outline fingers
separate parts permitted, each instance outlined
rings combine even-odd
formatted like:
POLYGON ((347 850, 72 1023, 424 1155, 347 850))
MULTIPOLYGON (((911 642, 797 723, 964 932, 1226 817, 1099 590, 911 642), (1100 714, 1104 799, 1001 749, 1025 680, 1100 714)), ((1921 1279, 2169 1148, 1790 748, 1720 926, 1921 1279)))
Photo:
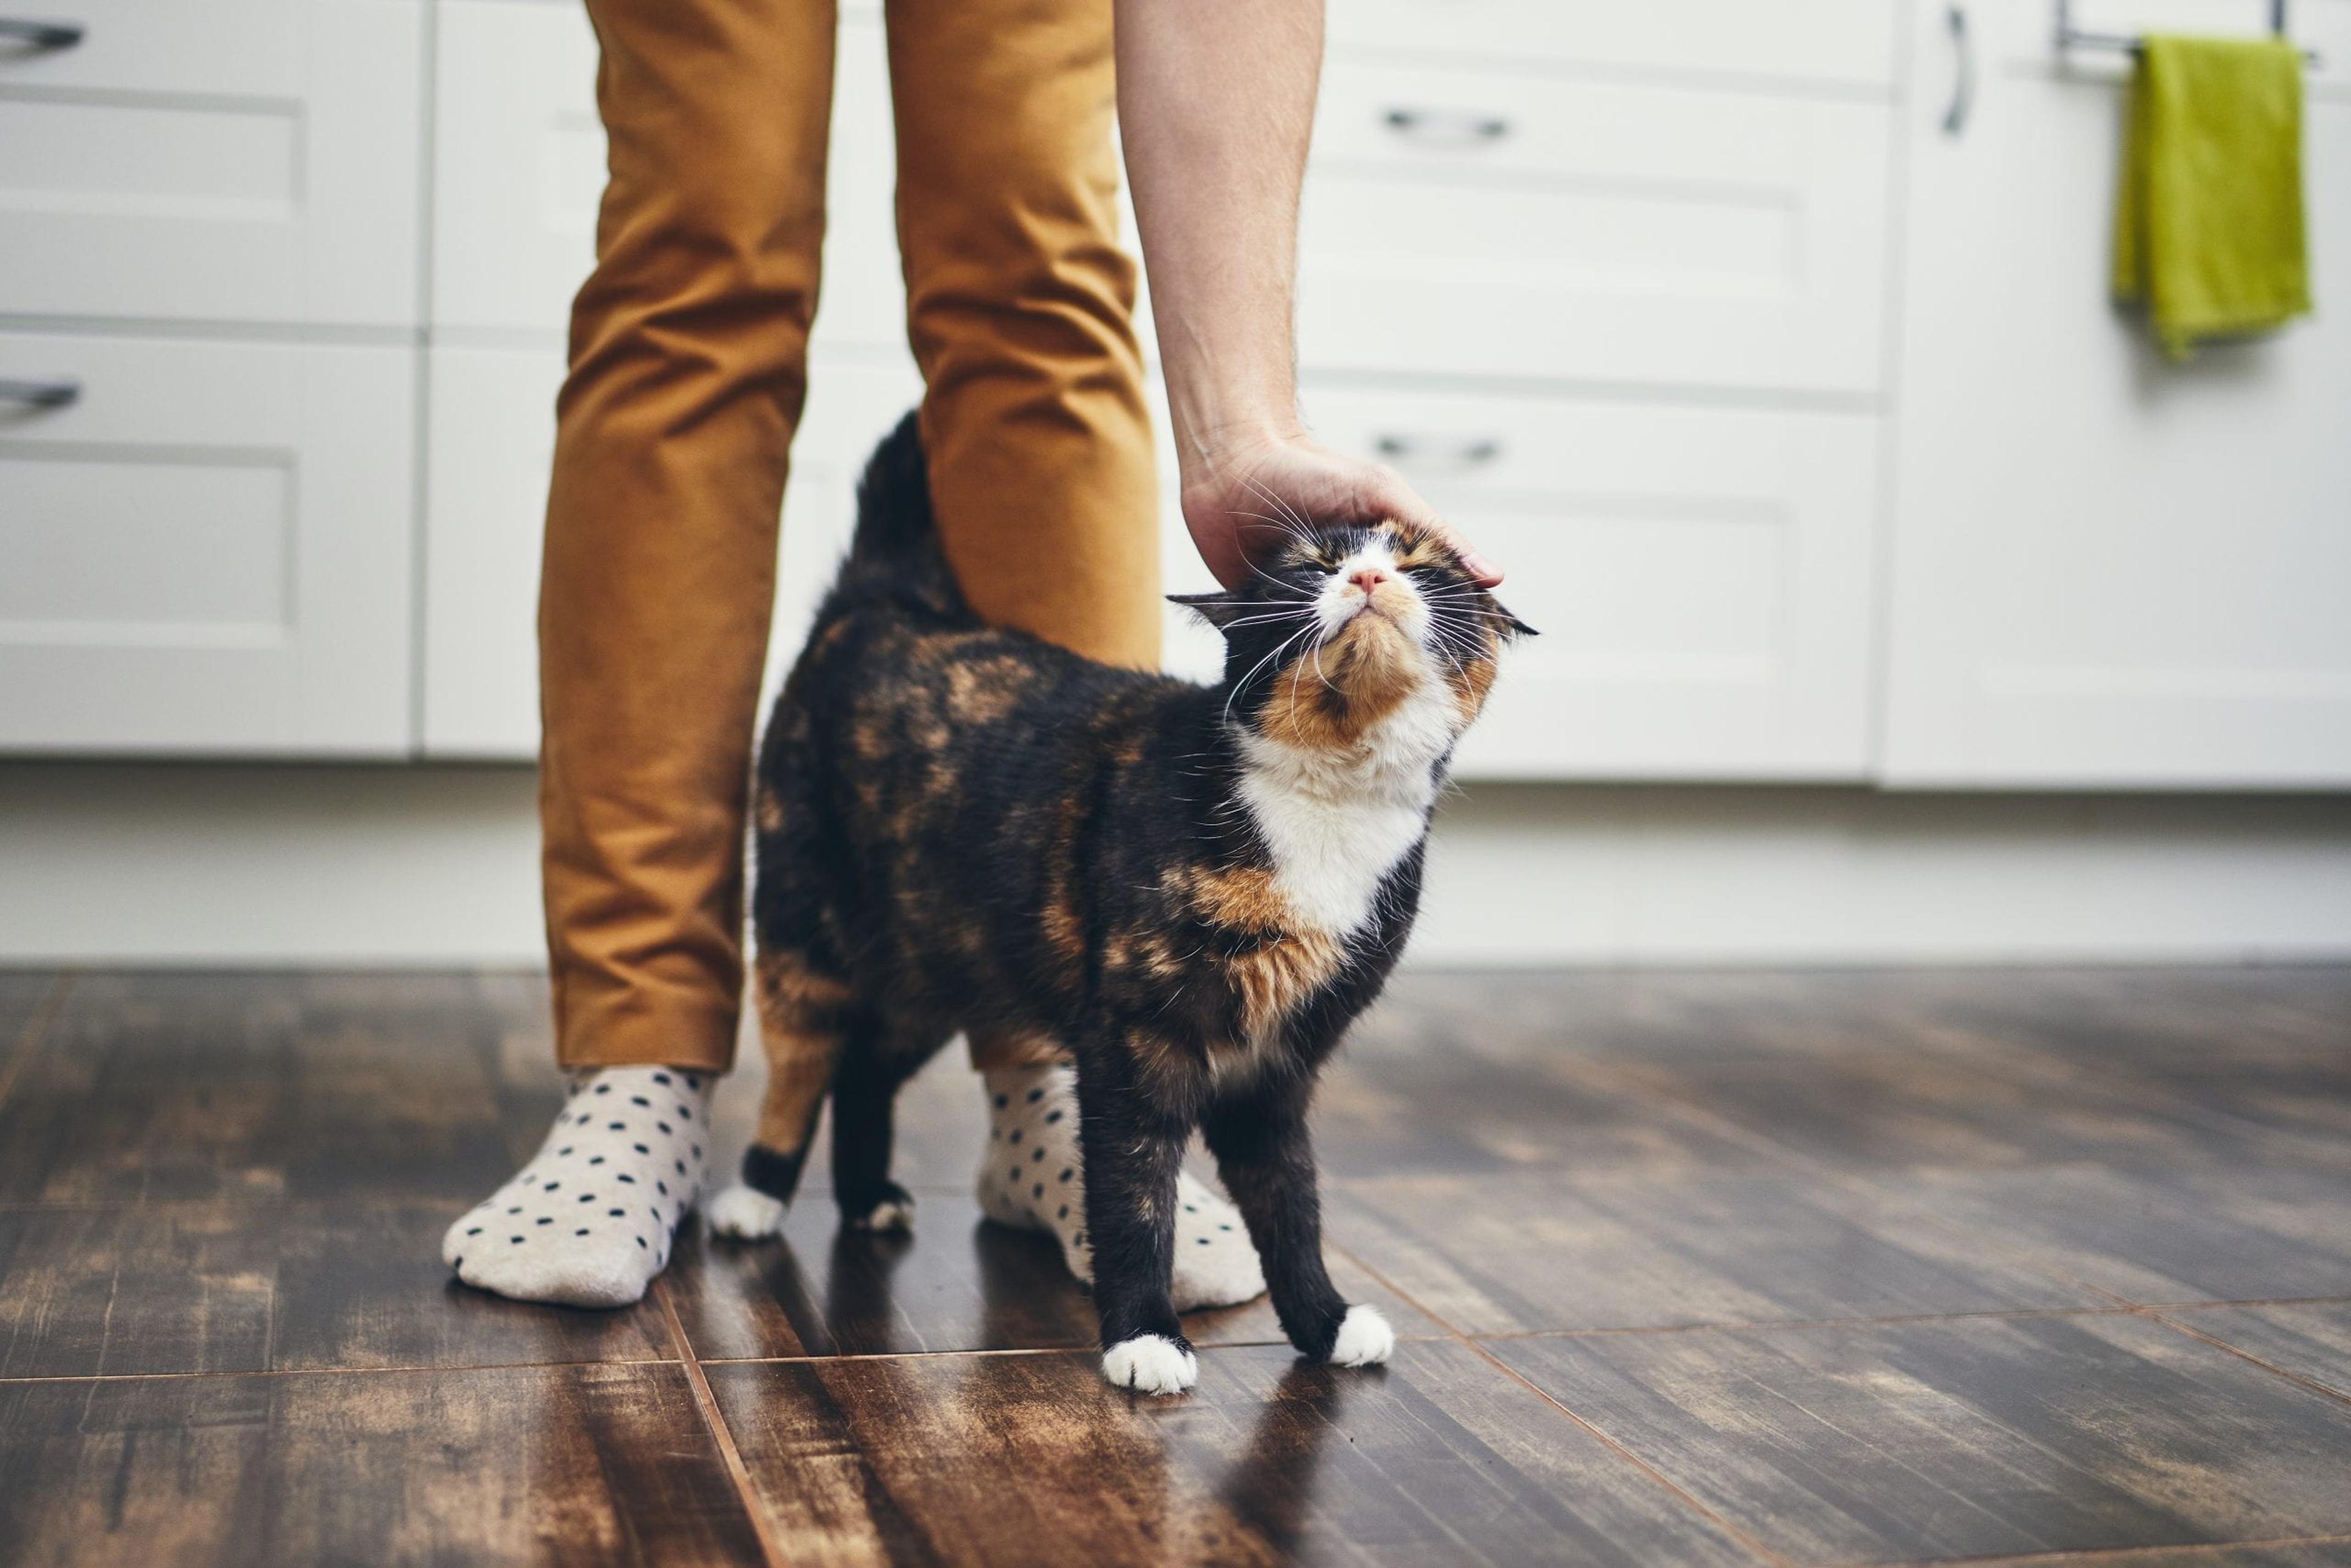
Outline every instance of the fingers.
POLYGON ((1481 587, 1489 589, 1502 582, 1504 575, 1501 568, 1477 549, 1456 528, 1440 522, 1437 528, 1468 572, 1481 587))
POLYGON ((1454 553, 1481 587, 1491 588, 1503 580, 1502 570, 1473 546, 1460 530, 1437 514, 1398 474, 1382 465, 1372 470, 1381 480, 1372 513, 1390 517, 1436 534, 1454 553))
POLYGON ((1274 547, 1290 530, 1286 518, 1368 522, 1387 517, 1429 531, 1443 540, 1482 587, 1493 587, 1504 580, 1501 569, 1470 544, 1461 531, 1437 515, 1402 476, 1385 465, 1364 463, 1303 442, 1253 455, 1249 459, 1186 482, 1183 512, 1195 542, 1212 574, 1229 589, 1249 576, 1251 559, 1274 547))

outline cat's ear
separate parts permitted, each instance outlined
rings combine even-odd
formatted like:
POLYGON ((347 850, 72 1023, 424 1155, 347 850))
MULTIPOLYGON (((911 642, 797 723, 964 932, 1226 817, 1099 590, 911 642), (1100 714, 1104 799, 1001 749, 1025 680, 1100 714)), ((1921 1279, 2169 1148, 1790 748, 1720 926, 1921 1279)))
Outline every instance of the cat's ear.
POLYGON ((1493 609, 1501 616, 1503 635, 1507 638, 1531 637, 1540 635, 1536 630, 1511 613, 1497 601, 1493 601, 1493 609))
POLYGON ((1254 607, 1250 601, 1227 591, 1215 591, 1207 593, 1166 595, 1169 601, 1191 609, 1221 632, 1254 607))

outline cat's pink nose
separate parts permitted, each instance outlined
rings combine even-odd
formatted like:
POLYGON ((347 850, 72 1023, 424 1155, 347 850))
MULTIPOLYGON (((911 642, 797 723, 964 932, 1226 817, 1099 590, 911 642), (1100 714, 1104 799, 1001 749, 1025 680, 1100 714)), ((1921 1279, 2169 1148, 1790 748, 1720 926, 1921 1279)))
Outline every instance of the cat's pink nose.
POLYGON ((1368 595, 1382 582, 1387 580, 1389 574, 1378 567, 1366 565, 1358 569, 1350 575, 1348 580, 1362 589, 1368 595))

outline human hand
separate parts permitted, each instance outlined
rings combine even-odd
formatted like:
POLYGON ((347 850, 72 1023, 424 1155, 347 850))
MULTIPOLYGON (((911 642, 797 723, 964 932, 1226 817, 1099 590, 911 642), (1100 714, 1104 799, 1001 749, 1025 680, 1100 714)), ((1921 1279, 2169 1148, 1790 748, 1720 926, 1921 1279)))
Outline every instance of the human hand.
POLYGON ((1390 517, 1426 529, 1441 538, 1484 588, 1500 583, 1503 573, 1432 510, 1400 474, 1386 465, 1347 457, 1301 435, 1267 437, 1199 458, 1184 474, 1181 505, 1187 528, 1209 570, 1228 588, 1238 587, 1248 576, 1251 559, 1274 546, 1299 517, 1318 522, 1364 523, 1390 517))

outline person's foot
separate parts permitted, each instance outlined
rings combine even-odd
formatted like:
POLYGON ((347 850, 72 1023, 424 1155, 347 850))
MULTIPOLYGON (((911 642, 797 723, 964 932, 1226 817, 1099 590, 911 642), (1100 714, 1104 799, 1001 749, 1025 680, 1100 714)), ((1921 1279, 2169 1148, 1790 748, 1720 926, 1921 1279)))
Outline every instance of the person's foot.
POLYGON ((579 1075, 549 1137, 536 1156, 496 1193, 454 1223, 444 1239, 444 1257, 465 1284, 517 1300, 605 1309, 633 1303, 667 1262, 675 1228, 698 1198, 705 1181, 708 1110, 715 1079, 710 1073, 654 1067, 614 1067, 579 1075))
MULTIPOLYGON (((982 1074, 990 1106, 991 1135, 977 1177, 977 1198, 987 1218, 1008 1226, 1046 1231, 1057 1238, 1071 1272, 1082 1281, 1092 1283, 1092 1249, 1085 1231, 1083 1176, 1079 1144, 1075 1070, 1066 1066, 989 1070, 982 1074)), ((1238 1210, 1187 1173, 1179 1176, 1171 1295, 1179 1312, 1235 1304, 1254 1299, 1266 1290, 1261 1265, 1238 1210)))

